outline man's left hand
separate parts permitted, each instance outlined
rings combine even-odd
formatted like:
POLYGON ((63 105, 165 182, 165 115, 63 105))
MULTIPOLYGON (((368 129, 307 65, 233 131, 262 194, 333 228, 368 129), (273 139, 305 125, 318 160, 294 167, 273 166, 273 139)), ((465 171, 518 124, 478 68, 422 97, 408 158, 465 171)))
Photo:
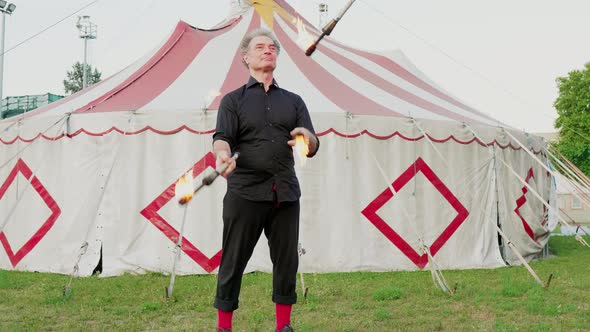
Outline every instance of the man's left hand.
POLYGON ((298 127, 293 130, 290 133, 293 138, 293 139, 288 141, 288 144, 293 147, 294 147, 296 143, 295 139, 297 135, 303 135, 305 142, 308 144, 309 148, 309 155, 313 155, 317 149, 317 140, 316 136, 307 129, 303 127, 298 127))

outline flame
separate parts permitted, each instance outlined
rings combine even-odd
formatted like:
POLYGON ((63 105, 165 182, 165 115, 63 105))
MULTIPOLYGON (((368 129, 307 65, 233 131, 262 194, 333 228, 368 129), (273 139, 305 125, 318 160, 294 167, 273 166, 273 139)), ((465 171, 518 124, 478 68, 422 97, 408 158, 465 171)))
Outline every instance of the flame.
POLYGON ((215 99, 217 97, 221 95, 221 93, 219 90, 211 89, 210 89, 207 95, 204 99, 204 101, 207 108, 215 99))
POLYGON ((177 200, 180 204, 185 204, 192 199, 193 195, 193 190, 194 192, 192 181, 193 183, 192 170, 189 170, 188 172, 179 178, 175 186, 175 196, 177 200))
POLYGON ((296 137, 295 150, 296 154, 297 154, 302 165, 304 166, 306 162, 308 153, 309 153, 309 145, 307 141, 305 139, 303 135, 297 135, 296 137))
POLYGON ((298 37, 296 42, 301 49, 306 50, 315 42, 315 38, 308 32, 303 21, 300 17, 297 17, 296 22, 298 33, 298 37))

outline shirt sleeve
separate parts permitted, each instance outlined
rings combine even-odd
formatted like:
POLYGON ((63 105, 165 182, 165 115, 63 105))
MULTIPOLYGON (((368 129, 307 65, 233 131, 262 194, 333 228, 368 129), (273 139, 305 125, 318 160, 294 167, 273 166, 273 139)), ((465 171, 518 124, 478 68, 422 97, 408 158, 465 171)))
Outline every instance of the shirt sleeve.
POLYGON ((312 157, 316 154, 319 149, 320 143, 319 139, 316 134, 307 108, 305 103, 301 97, 297 96, 298 99, 297 104, 297 122, 296 127, 302 127, 307 129, 315 136, 317 143, 315 151, 310 151, 306 157, 312 157))
POLYGON ((218 110, 216 126, 216 130, 213 136, 213 141, 220 140, 226 141, 230 146, 233 152, 237 141, 238 125, 237 107, 235 102, 228 93, 222 99, 218 110))

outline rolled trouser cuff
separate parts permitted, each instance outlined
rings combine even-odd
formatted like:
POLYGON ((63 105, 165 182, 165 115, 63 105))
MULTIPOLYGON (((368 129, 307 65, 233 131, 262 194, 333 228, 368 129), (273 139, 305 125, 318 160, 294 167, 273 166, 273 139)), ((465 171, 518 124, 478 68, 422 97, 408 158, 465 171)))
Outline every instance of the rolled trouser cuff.
POLYGON ((231 312, 237 309, 238 309, 238 305, 239 301, 230 301, 224 300, 217 298, 215 298, 214 303, 214 307, 219 310, 229 312, 231 312))
POLYGON ((291 296, 286 296, 274 294, 272 296, 272 301, 277 304, 281 304, 290 305, 295 304, 297 301, 297 296, 296 294, 291 296))

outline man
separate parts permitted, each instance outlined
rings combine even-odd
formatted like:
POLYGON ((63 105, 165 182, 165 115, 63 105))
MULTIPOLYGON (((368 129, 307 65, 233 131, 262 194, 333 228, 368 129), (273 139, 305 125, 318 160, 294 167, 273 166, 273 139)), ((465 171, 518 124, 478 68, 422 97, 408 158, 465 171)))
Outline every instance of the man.
POLYGON ((237 309, 243 271, 263 230, 267 237, 273 269, 273 301, 276 305, 276 331, 293 331, 290 325, 291 307, 296 301, 296 277, 298 266, 299 203, 300 189, 294 169, 293 147, 296 135, 302 135, 309 146, 308 158, 314 156, 319 147, 319 140, 315 134, 307 108, 301 97, 279 87, 273 77, 280 46, 273 34, 269 30, 258 29, 246 34, 240 45, 243 60, 251 76, 246 84, 224 96, 219 107, 216 130, 213 139, 213 149, 217 165, 228 163, 228 168, 223 175, 228 176, 228 189, 223 201, 223 232, 222 255, 218 276, 217 289, 214 305, 218 310, 218 331, 231 331, 233 311, 237 309), (232 152, 241 152, 238 160, 231 158, 232 152))

